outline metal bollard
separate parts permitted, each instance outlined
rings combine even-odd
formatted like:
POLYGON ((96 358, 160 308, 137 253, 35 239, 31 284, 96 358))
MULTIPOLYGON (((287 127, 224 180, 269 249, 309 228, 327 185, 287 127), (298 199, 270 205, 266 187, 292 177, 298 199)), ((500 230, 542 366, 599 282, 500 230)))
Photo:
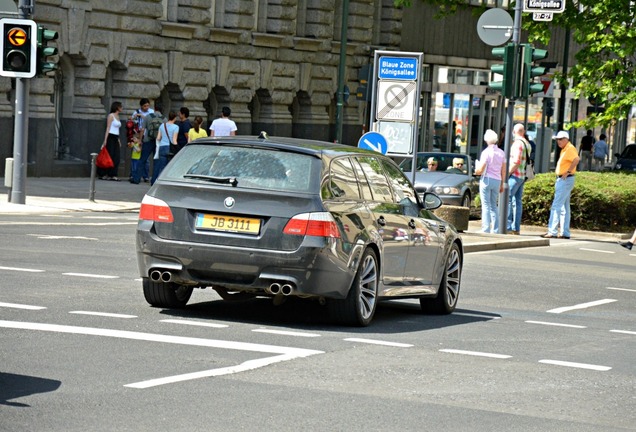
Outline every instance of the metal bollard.
POLYGON ((89 201, 94 202, 95 202, 95 193, 96 171, 96 158, 98 154, 96 153, 91 153, 91 169, 90 184, 89 201))

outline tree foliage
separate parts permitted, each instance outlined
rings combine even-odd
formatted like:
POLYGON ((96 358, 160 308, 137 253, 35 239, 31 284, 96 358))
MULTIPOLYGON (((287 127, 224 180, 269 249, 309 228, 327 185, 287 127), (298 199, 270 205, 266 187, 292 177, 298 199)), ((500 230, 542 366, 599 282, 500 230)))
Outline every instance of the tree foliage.
MULTIPOLYGON (((554 13, 552 22, 534 22, 529 14, 523 14, 522 27, 528 31, 530 42, 538 41, 544 44, 549 43, 554 27, 569 28, 574 43, 570 48, 575 50, 575 64, 568 66, 567 75, 559 74, 558 78, 562 84, 572 83, 572 90, 577 97, 584 97, 604 104, 605 112, 591 115, 573 124, 574 127, 592 127, 598 125, 606 126, 619 119, 625 119, 636 102, 636 2, 627 0, 575 0, 566 2, 566 10, 562 13, 554 13)), ((476 14, 480 14, 486 9, 470 6, 468 0, 418 0, 440 7, 436 17, 442 17, 454 13, 461 8, 473 8, 476 14)), ((409 7, 413 0, 393 0, 396 7, 409 7)), ((514 15, 514 4, 510 9, 510 14, 514 15)))

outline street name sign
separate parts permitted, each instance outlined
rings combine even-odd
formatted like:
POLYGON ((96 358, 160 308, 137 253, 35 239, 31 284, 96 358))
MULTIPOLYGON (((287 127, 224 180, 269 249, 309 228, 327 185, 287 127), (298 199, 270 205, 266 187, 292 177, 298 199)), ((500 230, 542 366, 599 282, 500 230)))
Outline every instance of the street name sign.
POLYGON ((523 5, 523 12, 545 12, 560 13, 564 12, 565 8, 565 0, 524 0, 523 5))

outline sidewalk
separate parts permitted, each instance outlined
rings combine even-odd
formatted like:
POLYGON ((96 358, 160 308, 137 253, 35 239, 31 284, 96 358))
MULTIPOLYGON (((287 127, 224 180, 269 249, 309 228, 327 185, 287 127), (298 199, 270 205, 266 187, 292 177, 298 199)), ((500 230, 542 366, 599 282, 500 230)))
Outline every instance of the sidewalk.
MULTIPOLYGON (((71 212, 112 212, 137 213, 142 199, 151 186, 147 183, 132 184, 124 180, 119 182, 99 180, 95 181, 94 201, 90 201, 91 187, 89 178, 26 178, 26 204, 14 204, 8 202, 9 188, 4 186, 4 179, 0 177, 0 214, 56 213, 71 212)), ((522 226, 521 235, 480 234, 480 221, 470 221, 468 230, 462 234, 465 252, 473 252, 544 246, 550 246, 550 239, 544 239, 539 236, 546 232, 546 227, 522 226)), ((578 240, 608 241, 615 242, 625 237, 625 235, 572 230, 572 238, 578 240)), ((569 240, 551 240, 557 242, 566 242, 569 240)))

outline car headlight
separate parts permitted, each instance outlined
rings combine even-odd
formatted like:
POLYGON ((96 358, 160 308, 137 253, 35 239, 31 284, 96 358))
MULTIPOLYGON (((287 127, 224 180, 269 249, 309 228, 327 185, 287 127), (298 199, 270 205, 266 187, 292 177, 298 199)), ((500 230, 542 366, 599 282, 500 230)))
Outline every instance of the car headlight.
POLYGON ((460 193, 459 189, 455 187, 448 187, 438 186, 434 188, 434 192, 441 195, 459 195, 460 193))

